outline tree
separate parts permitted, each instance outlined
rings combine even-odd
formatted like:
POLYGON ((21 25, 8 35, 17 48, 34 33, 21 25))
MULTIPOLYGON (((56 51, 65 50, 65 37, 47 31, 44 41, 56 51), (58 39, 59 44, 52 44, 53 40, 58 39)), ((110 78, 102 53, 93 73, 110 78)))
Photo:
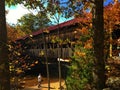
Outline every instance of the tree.
POLYGON ((119 17, 120 9, 119 4, 120 6, 120 2, 116 0, 117 1, 112 4, 108 4, 110 5, 105 6, 104 11, 104 23, 105 21, 104 26, 106 27, 104 27, 107 34, 106 38, 107 37, 108 37, 107 42, 108 40, 109 48, 109 57, 112 57, 112 49, 113 49, 112 45, 115 45, 117 42, 112 39, 116 38, 117 37, 113 34, 112 34, 114 31, 116 25, 119 24, 120 18, 119 17))
POLYGON ((68 76, 66 80, 67 88, 67 90, 86 90, 90 89, 91 90, 92 88, 92 83, 91 83, 93 78, 92 76, 93 60, 94 59, 93 54, 93 47, 92 42, 93 44, 93 37, 92 39, 93 34, 92 31, 93 33, 91 26, 91 19, 92 21, 91 13, 86 13, 84 12, 82 16, 84 17, 80 17, 78 18, 79 24, 79 25, 77 29, 75 29, 76 33, 76 35, 77 41, 75 42, 76 44, 75 43, 74 55, 73 55, 70 67, 68 74, 68 76), (86 18, 90 17, 89 18, 89 19, 86 18))
POLYGON ((8 54, 7 39, 7 31, 6 26, 5 11, 5 1, 3 0, 1 0, 0 5, 0 19, 1 17, 0 22, 0 90, 10 90, 10 80, 9 67, 8 54))
POLYGON ((93 70, 93 74, 94 86, 95 84, 94 88, 98 90, 102 90, 105 86, 105 67, 104 52, 104 29, 103 14, 103 0, 83 0, 77 1, 79 0, 73 1, 70 0, 68 6, 70 6, 66 9, 68 9, 68 12, 67 12, 70 16, 70 14, 73 15, 73 14, 76 15, 82 15, 81 10, 82 12, 86 10, 87 11, 91 10, 93 15, 93 23, 92 27, 93 25, 93 30, 94 34, 93 35, 94 55, 95 59, 94 60, 94 66, 95 66, 93 70), (72 8, 69 8, 70 7, 72 8))
MULTIPOLYGON (((93 37, 94 53, 95 58, 94 61, 93 76, 94 88, 97 90, 102 90, 105 86, 105 67, 104 52, 104 29, 103 14, 103 0, 94 0, 94 2, 90 2, 93 0, 89 0, 89 2, 93 4, 93 14, 92 12, 93 16, 93 34, 94 32, 93 37)), ((87 2, 84 2, 85 4, 87 3, 89 7, 90 4, 87 2)))
POLYGON ((98 90, 102 90, 105 86, 105 67, 104 52, 104 28, 103 13, 103 0, 79 0, 81 1, 77 0, 75 1, 69 0, 68 6, 66 10, 68 9, 67 13, 69 14, 67 15, 76 15, 74 16, 79 15, 77 16, 81 15, 82 17, 82 12, 86 11, 84 10, 88 11, 92 11, 93 17, 92 16, 93 20, 93 26, 92 24, 93 28, 93 38, 94 58, 95 56, 94 62, 94 66, 95 66, 93 70, 93 76, 94 84, 94 88, 98 90))
MULTIPOLYGON (((7 30, 8 42, 11 42, 14 41, 19 38, 26 35, 25 33, 18 28, 16 27, 15 29, 14 26, 9 26, 11 25, 7 24, 7 30)), ((11 43, 9 43, 9 44, 10 44, 11 43)))
POLYGON ((44 28, 42 27, 47 27, 51 25, 52 25, 51 22, 47 17, 45 13, 39 12, 41 13, 36 14, 38 15, 31 14, 33 13, 26 14, 19 19, 18 18, 18 22, 16 26, 17 27, 21 28, 20 29, 28 34, 35 31, 44 28))
POLYGON ((93 15, 93 23, 94 37, 93 35, 94 43, 94 56, 95 54, 94 66, 95 66, 93 70, 94 81, 95 89, 100 90, 102 90, 105 86, 105 79, 106 81, 105 76, 105 67, 104 52, 104 27, 103 12, 103 0, 95 0, 95 6, 94 10, 95 8, 93 15))

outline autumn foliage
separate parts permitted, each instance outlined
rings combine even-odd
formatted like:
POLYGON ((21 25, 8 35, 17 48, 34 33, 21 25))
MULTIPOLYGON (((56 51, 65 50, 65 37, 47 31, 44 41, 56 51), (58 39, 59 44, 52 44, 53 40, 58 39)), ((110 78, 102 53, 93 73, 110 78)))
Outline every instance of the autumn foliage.
MULTIPOLYGON (((79 26, 80 27, 76 29, 76 37, 78 40, 76 44, 75 51, 72 61, 72 65, 70 66, 69 77, 67 78, 68 82, 67 81, 69 90, 75 89, 78 90, 78 89, 85 90, 89 88, 89 90, 92 90, 90 86, 89 87, 92 77, 91 72, 92 72, 91 70, 93 66, 92 66, 94 61, 93 49, 93 40, 92 36, 93 34, 92 25, 91 20, 92 22, 92 17, 91 13, 85 13, 83 14, 84 18, 80 16, 79 18, 78 16, 76 17, 80 19, 79 26), (81 19, 83 20, 81 23, 81 19)), ((109 42, 110 45, 110 37, 109 39, 110 31, 111 28, 111 34, 115 29, 115 25, 116 25, 120 24, 120 16, 119 18, 120 12, 120 4, 118 1, 117 3, 108 5, 104 9, 104 26, 106 34, 105 32, 105 37, 108 37, 107 39, 105 38, 105 42, 109 42)), ((108 48, 105 48, 105 53, 106 55, 106 50, 108 50, 108 48)), ((107 46, 107 44, 104 45, 107 46)), ((113 45, 113 40, 112 43, 113 45)))
POLYGON ((115 29, 115 25, 118 24, 120 24, 120 2, 117 2, 113 4, 110 4, 104 8, 104 22, 105 30, 107 30, 107 32, 111 32, 109 30, 111 27, 112 31, 115 29))
MULTIPOLYGON (((70 77, 74 79, 73 81, 76 80, 78 81, 76 84, 76 82, 67 82, 70 83, 74 88, 74 86, 80 83, 82 83, 83 86, 79 86, 79 88, 85 87, 85 85, 83 84, 89 85, 91 80, 91 72, 93 63, 92 59, 93 61, 92 53, 93 55, 93 41, 92 34, 93 36, 92 25, 92 14, 84 11, 82 16, 77 16, 79 22, 78 24, 78 28, 75 29, 75 36, 76 40, 74 44, 76 45, 73 58, 72 66, 69 68, 71 68, 70 77), (80 76, 84 76, 82 77, 80 78, 80 76), (80 79, 79 82, 78 80, 78 79, 80 79), (73 85, 74 83, 75 85, 73 85)), ((25 47, 23 52, 21 49, 20 50, 21 46, 22 45, 18 44, 17 43, 15 47, 14 44, 9 46, 10 53, 9 55, 11 67, 9 68, 14 69, 16 68, 16 70, 15 72, 19 73, 24 71, 25 70, 29 69, 33 67, 39 63, 38 59, 34 60, 31 60, 32 57, 31 57, 25 53, 22 53, 25 51, 25 47)), ((104 28, 106 33, 104 34, 109 35, 110 32, 113 32, 114 29, 116 24, 120 24, 120 4, 119 2, 115 4, 110 4, 104 8, 104 28), (111 31, 110 30, 111 28, 111 31)), ((18 38, 25 35, 25 33, 20 30, 16 30, 8 25, 7 24, 8 32, 8 38, 10 41, 14 41, 18 38)), ((53 36, 52 39, 52 43, 54 43, 57 41, 59 41, 61 45, 61 43, 66 43, 64 42, 56 36, 53 36)), ((111 40, 110 42, 109 37, 106 42, 111 43, 116 42, 112 41, 111 40)), ((71 43, 72 43, 69 39, 65 41, 71 43)), ((68 81, 71 79, 69 78, 68 78, 68 81)), ((47 30, 45 31, 49 33, 47 30)), ((106 49, 105 52, 107 52, 106 49)))
POLYGON ((14 41, 19 38, 26 35, 25 34, 23 31, 22 31, 18 29, 17 30, 13 27, 7 24, 7 26, 6 24, 7 28, 8 34, 7 32, 8 36, 8 40, 9 42, 14 41))

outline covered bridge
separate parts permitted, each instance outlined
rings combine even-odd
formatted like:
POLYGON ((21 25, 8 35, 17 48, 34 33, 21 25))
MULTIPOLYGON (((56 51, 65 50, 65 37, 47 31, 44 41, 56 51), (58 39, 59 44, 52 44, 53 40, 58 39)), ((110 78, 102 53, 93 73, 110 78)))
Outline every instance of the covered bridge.
MULTIPOLYGON (((22 48, 22 50, 26 52, 28 54, 33 57, 36 57, 43 58, 45 54, 45 48, 47 53, 46 53, 48 58, 51 59, 49 58, 53 59, 57 59, 58 57, 58 53, 59 55, 59 57, 65 59, 69 59, 73 54, 74 44, 75 46, 76 40, 79 38, 76 36, 80 36, 80 32, 77 30, 75 30, 79 27, 80 28, 87 25, 83 22, 82 24, 83 19, 85 20, 85 18, 84 18, 78 18, 74 19, 67 21, 63 23, 52 26, 42 29, 39 30, 30 34, 31 35, 27 35, 24 37, 17 39, 16 41, 17 45, 18 43, 21 44, 22 48), (81 24, 83 25, 79 25, 79 21, 81 24)), ((119 25, 117 29, 117 30, 114 30, 113 35, 112 34, 113 38, 117 36, 118 37, 114 39, 117 40, 120 38, 120 34, 119 36, 118 34, 120 30, 119 29, 119 25), (117 31, 117 33, 115 32, 117 31)), ((116 49, 119 47, 118 43, 115 50, 112 51, 114 55, 114 51, 116 50, 118 51, 115 55, 117 54, 118 56, 119 50, 119 49, 116 49)), ((86 20, 89 24, 92 22, 88 22, 91 20, 86 20)))
MULTIPOLYGON (((54 25, 56 26, 51 26, 47 28, 42 29, 32 33, 29 35, 25 35, 27 36, 17 39, 16 42, 17 44, 21 44, 22 48, 22 50, 27 52, 27 54, 29 54, 34 57, 44 57, 45 51, 46 48, 47 56, 48 58, 52 58, 56 59, 58 56, 58 50, 59 52, 60 58, 67 58, 67 59, 71 57, 73 54, 73 50, 75 43, 75 42, 77 39, 76 35, 77 31, 76 33, 76 28, 79 26, 78 23, 80 20, 76 19, 74 19, 60 24, 54 25)), ((81 20, 82 22, 82 19, 81 20)))

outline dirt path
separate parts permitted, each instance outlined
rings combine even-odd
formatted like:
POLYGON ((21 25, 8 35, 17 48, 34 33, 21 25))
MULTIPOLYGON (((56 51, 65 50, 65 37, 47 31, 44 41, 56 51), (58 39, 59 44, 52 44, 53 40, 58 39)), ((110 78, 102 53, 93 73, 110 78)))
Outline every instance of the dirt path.
MULTIPOLYGON (((42 84, 40 89, 39 87, 38 89, 37 85, 35 86, 27 87, 26 86, 24 90, 48 90, 47 86, 49 85, 47 84, 42 84)), ((51 90, 59 90, 59 83, 57 82, 53 83, 50 84, 51 90)), ((65 87, 64 82, 62 82, 62 86, 65 87)))
MULTIPOLYGON (((25 80, 25 88, 22 90, 48 90, 48 89, 47 86, 48 88, 47 78, 43 78, 43 81, 41 85, 41 88, 38 88, 37 83, 37 78, 33 77, 34 78, 27 78, 23 79, 25 80)), ((50 84, 51 90, 59 90, 59 80, 55 78, 51 78, 50 80, 50 84)), ((62 78, 61 83, 62 87, 65 88, 65 83, 63 79, 62 78)), ((63 88, 63 90, 64 90, 64 89, 63 88)))

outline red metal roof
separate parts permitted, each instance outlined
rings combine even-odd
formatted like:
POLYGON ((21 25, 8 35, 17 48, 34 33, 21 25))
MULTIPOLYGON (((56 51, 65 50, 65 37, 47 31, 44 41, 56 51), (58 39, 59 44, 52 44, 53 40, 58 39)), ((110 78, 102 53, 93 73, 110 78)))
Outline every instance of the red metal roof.
MULTIPOLYGON (((55 30, 59 28, 63 28, 63 27, 71 25, 77 22, 77 19, 73 19, 68 21, 67 21, 57 25, 51 26, 47 28, 46 29, 50 31, 51 31, 55 30)), ((41 28, 40 30, 37 31, 32 33, 33 36, 36 35, 43 33, 42 32, 41 28)))
MULTIPOLYGON (((59 25, 59 28, 61 28, 72 25, 76 23, 85 21, 85 18, 77 18, 70 20, 62 23, 57 25, 51 26, 45 29, 49 30, 47 31, 52 31, 58 29, 58 25, 59 25)), ((33 37, 42 33, 43 31, 43 29, 41 29, 37 31, 32 33, 31 35, 33 36, 33 37)), ((25 40, 25 39, 30 37, 30 35, 26 35, 25 37, 22 37, 16 40, 16 41, 21 40, 25 40)), ((87 17, 86 20, 88 20, 87 17)))

